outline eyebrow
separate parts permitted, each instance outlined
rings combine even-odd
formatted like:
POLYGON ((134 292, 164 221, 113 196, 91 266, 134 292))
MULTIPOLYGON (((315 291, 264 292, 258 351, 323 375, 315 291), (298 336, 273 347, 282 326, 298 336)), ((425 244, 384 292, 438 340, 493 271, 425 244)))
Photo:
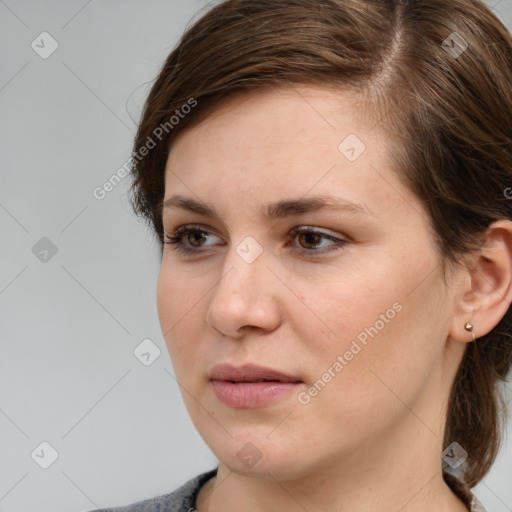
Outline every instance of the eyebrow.
MULTIPOLYGON (((324 195, 315 197, 284 200, 264 205, 262 209, 262 214, 272 219, 276 219, 313 212, 322 209, 328 209, 336 211, 342 211, 355 214, 363 214, 373 216, 377 215, 362 204, 355 203, 343 198, 334 196, 324 195)), ((194 213, 212 218, 221 219, 221 217, 212 205, 196 199, 177 194, 170 197, 163 202, 163 209, 168 210, 172 208, 179 208, 194 213)))

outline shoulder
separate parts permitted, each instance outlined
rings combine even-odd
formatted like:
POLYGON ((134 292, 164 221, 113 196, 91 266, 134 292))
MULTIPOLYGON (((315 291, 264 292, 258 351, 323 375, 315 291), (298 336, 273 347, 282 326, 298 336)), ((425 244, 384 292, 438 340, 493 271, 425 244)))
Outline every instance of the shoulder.
POLYGON ((195 511, 195 499, 201 487, 210 479, 216 475, 217 469, 203 473, 189 480, 183 485, 171 493, 133 503, 129 505, 112 508, 107 508, 88 511, 90 512, 191 512, 195 511))

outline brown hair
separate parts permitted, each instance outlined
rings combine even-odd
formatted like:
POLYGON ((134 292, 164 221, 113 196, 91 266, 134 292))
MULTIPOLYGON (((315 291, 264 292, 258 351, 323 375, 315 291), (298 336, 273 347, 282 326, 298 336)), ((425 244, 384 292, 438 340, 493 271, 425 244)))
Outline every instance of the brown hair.
MULTIPOLYGON (((218 4, 187 29, 176 48, 169 55, 148 96, 134 145, 132 203, 137 214, 149 222, 162 243, 163 235, 161 208, 164 195, 164 170, 171 142, 178 132, 205 114, 223 97, 237 90, 302 83, 363 91, 381 128, 391 135, 396 146, 390 151, 393 167, 429 210, 432 234, 439 248, 440 262, 459 264, 463 255, 479 248, 481 236, 492 222, 501 218, 512 219, 512 204, 506 191, 512 188, 512 36, 485 5, 477 0, 231 0, 218 4)), ((512 363, 512 307, 494 329, 473 343, 469 343, 453 384, 447 412, 443 447, 456 440, 469 454, 461 475, 468 487, 476 485, 489 470, 499 451, 506 409, 498 384, 505 380, 512 363)), ((453 480, 447 470, 444 479, 453 480)))

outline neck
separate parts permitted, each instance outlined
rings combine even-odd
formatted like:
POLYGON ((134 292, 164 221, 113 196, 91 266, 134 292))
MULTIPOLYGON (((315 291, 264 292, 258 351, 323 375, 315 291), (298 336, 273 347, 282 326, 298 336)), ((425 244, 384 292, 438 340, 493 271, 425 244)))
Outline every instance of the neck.
MULTIPOLYGON (((235 474, 223 465, 219 465, 218 474, 201 489, 196 506, 198 512, 239 512, 240 508, 239 504, 244 503, 244 512, 276 512, 284 510, 294 512, 335 510, 339 512, 368 511, 394 512, 398 511, 417 512, 468 512, 467 507, 450 489, 444 482, 440 470, 424 482, 420 482, 420 478, 416 479, 416 485, 412 482, 403 486, 401 495, 390 496, 383 488, 384 483, 380 481, 377 487, 370 482, 359 483, 356 489, 351 487, 347 478, 335 482, 332 478, 313 488, 313 482, 294 481, 280 482, 271 479, 266 481, 259 480, 235 474), (386 496, 385 501, 381 500, 382 495, 386 496)), ((390 488, 396 487, 396 481, 387 482, 390 488)))

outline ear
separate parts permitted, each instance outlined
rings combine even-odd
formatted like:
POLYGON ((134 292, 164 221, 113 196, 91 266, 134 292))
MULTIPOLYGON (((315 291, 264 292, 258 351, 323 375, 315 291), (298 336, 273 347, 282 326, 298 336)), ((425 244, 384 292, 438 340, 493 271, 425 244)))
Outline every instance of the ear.
POLYGON ((484 242, 480 251, 472 260, 461 279, 461 289, 455 305, 455 313, 451 326, 449 334, 451 338, 457 341, 469 342, 473 340, 472 334, 464 328, 467 321, 473 325, 473 332, 477 338, 489 333, 499 322, 507 311, 512 300, 512 220, 499 220, 491 224, 486 232, 484 242))

